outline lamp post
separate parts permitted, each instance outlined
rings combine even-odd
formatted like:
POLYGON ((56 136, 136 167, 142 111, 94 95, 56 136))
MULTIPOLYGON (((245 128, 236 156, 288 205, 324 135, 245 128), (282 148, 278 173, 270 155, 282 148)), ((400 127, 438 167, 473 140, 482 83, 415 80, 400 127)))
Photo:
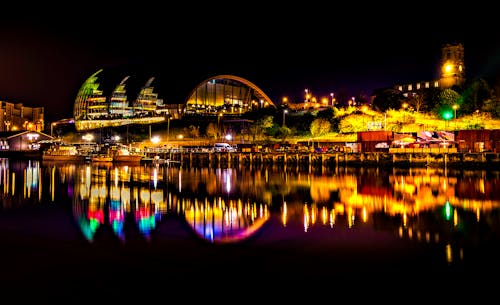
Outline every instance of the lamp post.
POLYGON ((455 127, 455 131, 457 128, 457 112, 458 106, 459 105, 455 104, 451 107, 454 109, 454 115, 455 127))
POLYGON ((218 133, 218 138, 222 138, 222 126, 221 122, 223 115, 223 113, 219 113, 218 116, 218 131, 219 135, 218 133))
POLYGON ((170 114, 168 114, 167 117, 167 133, 166 146, 168 150, 169 148, 169 143, 170 127, 170 114))
POLYGON ((368 128, 366 127, 365 118, 366 112, 368 108, 366 105, 363 105, 362 108, 363 116, 362 114, 363 121, 362 119, 363 123, 363 130, 367 130, 368 128))
POLYGON ((402 105, 403 109, 403 124, 406 125, 406 111, 408 107, 408 103, 404 102, 402 105))
POLYGON ((285 117, 288 112, 288 110, 287 109, 283 109, 283 127, 285 127, 286 126, 285 121, 285 117))

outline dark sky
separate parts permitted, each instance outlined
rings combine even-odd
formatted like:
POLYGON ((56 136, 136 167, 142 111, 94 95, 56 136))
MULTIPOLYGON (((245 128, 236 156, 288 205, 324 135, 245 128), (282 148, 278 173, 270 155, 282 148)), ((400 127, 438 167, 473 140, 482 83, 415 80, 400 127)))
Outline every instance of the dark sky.
POLYGON ((494 8, 483 5, 476 7, 444 7, 440 9, 419 3, 419 8, 344 3, 339 7, 329 2, 317 6, 314 2, 280 5, 229 2, 225 4, 204 2, 200 4, 186 3, 149 5, 139 3, 130 8, 124 3, 111 7, 103 7, 100 3, 88 4, 84 7, 52 7, 42 6, 23 11, 17 15, 8 14, 0 20, 0 100, 12 102, 20 102, 28 106, 44 106, 47 121, 71 117, 74 99, 83 81, 99 69, 108 69, 123 65, 143 68, 161 79, 163 99, 173 104, 203 79, 221 74, 233 74, 249 80, 260 88, 277 104, 283 96, 299 99, 307 87, 318 96, 340 91, 349 92, 350 95, 369 94, 375 89, 401 83, 431 80, 436 78, 442 44, 459 42, 464 45, 466 74, 468 78, 496 75, 500 69, 500 37, 494 8))

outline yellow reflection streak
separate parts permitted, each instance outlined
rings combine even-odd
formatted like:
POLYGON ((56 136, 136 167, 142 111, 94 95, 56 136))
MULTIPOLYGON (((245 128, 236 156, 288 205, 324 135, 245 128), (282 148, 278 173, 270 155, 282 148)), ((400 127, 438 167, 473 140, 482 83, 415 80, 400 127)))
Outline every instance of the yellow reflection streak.
POLYGON ((452 248, 450 244, 447 244, 445 248, 446 256, 446 260, 448 263, 452 263, 453 261, 453 259, 452 248))
POLYGON ((23 198, 26 198, 27 196, 27 183, 26 170, 24 170, 23 173, 23 198))
POLYGON ((114 173, 114 184, 116 188, 118 185, 119 177, 119 173, 118 168, 115 168, 114 173))
POLYGON ((44 186, 42 181, 44 180, 42 179, 41 178, 41 170, 38 166, 37 168, 37 172, 38 172, 37 176, 37 180, 39 180, 39 187, 38 200, 41 201, 42 199, 42 191, 44 186))
POLYGON ((355 220, 354 216, 353 209, 350 205, 347 210, 347 216, 348 224, 348 228, 351 228, 354 224, 354 220, 355 220))
POLYGON ((327 223, 329 218, 328 215, 328 211, 326 207, 322 207, 321 216, 323 225, 327 223))
POLYGON ((52 167, 51 169, 50 182, 51 180, 50 184, 51 200, 54 201, 55 199, 55 176, 56 172, 55 167, 52 167))
POLYGON ((303 211, 304 209, 303 218, 304 216, 303 220, 304 232, 307 232, 308 230, 310 218, 307 204, 304 204, 303 211))
POLYGON ((282 223, 285 228, 287 224, 287 219, 288 215, 287 210, 287 205, 285 201, 283 202, 282 217, 282 223))
POLYGON ((16 194, 15 193, 15 174, 16 173, 12 172, 12 176, 11 181, 12 181, 11 185, 12 187, 11 192, 12 190, 12 195, 16 194))
POLYGON ((317 220, 317 207, 315 205, 311 205, 311 211, 310 216, 311 214, 310 219, 311 225, 315 224, 317 220))
POLYGON ((335 211, 333 208, 330 213, 330 227, 333 227, 335 223, 336 220, 335 211))

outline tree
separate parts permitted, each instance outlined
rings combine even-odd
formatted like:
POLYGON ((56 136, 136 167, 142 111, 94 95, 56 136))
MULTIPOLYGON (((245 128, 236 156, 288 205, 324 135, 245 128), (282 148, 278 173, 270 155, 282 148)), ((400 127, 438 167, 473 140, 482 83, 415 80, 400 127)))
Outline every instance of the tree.
POLYGON ((274 120, 272 115, 267 115, 262 118, 256 121, 250 128, 251 131, 253 135, 254 142, 259 134, 264 135, 264 136, 268 134, 268 129, 272 128, 274 123, 273 120, 274 120))
POLYGON ((323 118, 330 121, 334 118, 335 114, 334 108, 332 107, 330 107, 325 109, 317 112, 316 118, 323 118))
POLYGON ((486 112, 491 113, 492 117, 495 118, 500 118, 500 99, 489 99, 484 102, 483 110, 486 112))
POLYGON ((188 132, 189 136, 195 139, 199 137, 200 133, 199 130, 199 126, 190 125, 189 127, 189 131, 188 132))
POLYGON ((348 133, 362 131, 367 129, 365 129, 364 118, 364 114, 356 114, 352 115, 349 115, 342 118, 339 125, 340 130, 344 133, 348 133))
POLYGON ((382 89, 374 91, 374 98, 372 104, 373 108, 381 112, 384 112, 390 109, 398 109, 402 103, 405 98, 401 91, 393 88, 386 88, 382 89))
POLYGON ((451 89, 445 89, 441 91, 440 96, 440 103, 437 108, 434 109, 436 114, 442 117, 446 120, 450 120, 453 115, 450 118, 450 115, 453 111, 453 105, 456 105, 461 97, 460 94, 455 91, 451 89))
POLYGON ((466 114, 471 114, 478 110, 482 111, 486 101, 492 98, 492 93, 490 88, 487 82, 483 79, 479 78, 472 81, 465 89, 462 94, 463 99, 461 100, 460 109, 461 113, 466 114))
POLYGON ((318 118, 314 120, 313 121, 310 126, 310 131, 313 138, 321 136, 330 132, 331 126, 331 122, 323 118, 318 118))
POLYGON ((292 130, 289 128, 285 126, 281 126, 278 128, 277 135, 280 139, 281 137, 282 142, 286 142, 284 141, 292 134, 292 130))
POLYGON ((425 100, 424 96, 425 96, 423 91, 419 90, 413 95, 412 95, 410 103, 414 108, 416 112, 420 112, 421 110, 425 110, 425 100))
POLYGON ((215 123, 211 122, 207 125, 206 131, 206 133, 205 131, 207 137, 216 139, 217 138, 218 130, 217 125, 215 123))

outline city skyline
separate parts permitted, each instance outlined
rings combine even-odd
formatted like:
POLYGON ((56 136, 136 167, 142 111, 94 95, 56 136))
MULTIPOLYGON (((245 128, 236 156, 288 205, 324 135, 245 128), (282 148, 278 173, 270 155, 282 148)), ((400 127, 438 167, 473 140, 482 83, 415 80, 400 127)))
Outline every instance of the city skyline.
POLYGON ((46 122, 71 117, 76 96, 82 83, 97 70, 123 66, 140 67, 162 80, 165 103, 178 103, 202 80, 219 75, 234 75, 248 80, 262 89, 277 105, 285 95, 292 101, 300 98, 306 88, 319 96, 327 96, 332 92, 344 91, 353 96, 361 94, 369 95, 376 89, 403 83, 432 80, 437 78, 442 45, 450 43, 462 43, 465 50, 465 71, 467 79, 498 76, 499 67, 500 41, 491 32, 494 27, 487 26, 495 20, 483 12, 482 24, 459 22, 450 27, 442 25, 443 13, 436 10, 414 9, 411 14, 398 14, 380 13, 375 16, 362 12, 349 16, 339 12, 331 16, 320 7, 294 7, 279 13, 255 8, 246 10, 239 19, 229 24, 220 12, 202 15, 198 12, 182 11, 178 14, 191 22, 183 27, 163 10, 156 12, 151 8, 108 14, 102 19, 79 12, 62 16, 28 16, 20 19, 0 21, 0 29, 3 39, 0 43, 0 100, 34 107, 45 106, 46 122))

